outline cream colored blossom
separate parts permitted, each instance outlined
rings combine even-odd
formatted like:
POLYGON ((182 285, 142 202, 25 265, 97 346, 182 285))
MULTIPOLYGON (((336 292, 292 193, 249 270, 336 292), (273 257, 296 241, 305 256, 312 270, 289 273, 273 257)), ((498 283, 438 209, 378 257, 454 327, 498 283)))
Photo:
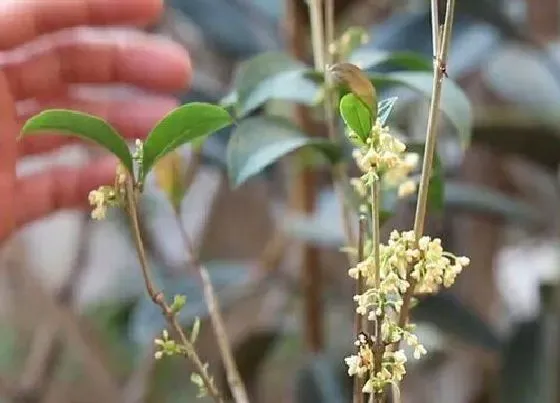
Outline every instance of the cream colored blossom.
POLYGON ((412 180, 407 180, 398 186, 398 197, 401 198, 406 197, 416 192, 417 186, 416 182, 412 180))
POLYGON ((91 191, 88 196, 88 201, 94 208, 91 213, 92 219, 97 220, 101 220, 106 218, 107 209, 111 204, 115 197, 115 193, 113 188, 108 186, 102 186, 96 190, 91 191))
POLYGON ((352 376, 361 372, 365 372, 360 367, 361 360, 359 356, 357 355, 351 355, 351 356, 344 358, 345 362, 348 367, 348 376, 352 376))

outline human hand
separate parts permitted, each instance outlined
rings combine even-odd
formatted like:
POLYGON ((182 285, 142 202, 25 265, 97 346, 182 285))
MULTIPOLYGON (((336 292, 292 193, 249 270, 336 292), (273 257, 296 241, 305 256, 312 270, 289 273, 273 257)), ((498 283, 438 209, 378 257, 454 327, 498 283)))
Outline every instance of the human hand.
POLYGON ((0 4, 0 242, 6 240, 18 227, 61 209, 74 208, 87 205, 87 192, 101 185, 111 183, 115 176, 116 160, 108 156, 78 168, 60 167, 22 177, 16 177, 16 164, 19 158, 52 151, 75 140, 57 135, 31 137, 17 141, 22 124, 32 115, 45 108, 68 108, 94 114, 108 120, 120 133, 129 138, 142 138, 162 116, 177 105, 176 99, 168 94, 131 100, 103 99, 85 99, 76 94, 75 85, 84 84, 106 85, 113 84, 127 84, 153 92, 168 93, 187 87, 191 77, 190 63, 186 52, 179 46, 143 33, 121 36, 93 26, 141 26, 153 22, 162 10, 164 0, 3 0, 0 4), (34 105, 32 110, 21 111, 21 102, 34 105), (81 27, 73 31, 65 29, 81 27))

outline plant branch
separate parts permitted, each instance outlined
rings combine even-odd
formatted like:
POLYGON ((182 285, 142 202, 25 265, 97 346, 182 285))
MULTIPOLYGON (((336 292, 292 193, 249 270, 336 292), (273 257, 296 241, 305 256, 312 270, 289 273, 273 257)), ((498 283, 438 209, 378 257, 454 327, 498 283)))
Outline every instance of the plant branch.
MULTIPOLYGON (((358 249, 358 261, 364 260, 364 253, 366 233, 367 217, 363 214, 361 214, 359 220, 358 249)), ((364 395, 362 391, 363 385, 363 379, 358 376, 354 376, 353 403, 363 403, 363 399, 364 395)), ((367 318, 366 316, 359 314, 354 308, 355 326, 355 338, 357 341, 358 334, 365 331, 367 318)), ((356 282, 356 295, 361 295, 364 291, 364 279, 360 271, 358 273, 358 278, 356 282)))
MULTIPOLYGON (((372 226, 371 230, 375 269, 375 288, 380 291, 381 281, 380 250, 380 219, 379 215, 380 209, 380 182, 379 177, 375 177, 371 185, 371 202, 372 226)), ((375 316, 375 343, 374 356, 375 374, 379 373, 381 370, 383 355, 385 351, 385 346, 381 337, 381 327, 383 319, 383 314, 375 316)), ((384 394, 376 393, 375 398, 377 402, 381 402, 384 394)))
POLYGON ((193 345, 187 337, 175 314, 165 300, 165 296, 162 291, 158 291, 152 280, 147 258, 141 234, 137 206, 139 192, 135 187, 130 177, 127 177, 125 194, 126 200, 126 210, 130 218, 132 227, 135 245, 140 263, 147 292, 154 303, 159 306, 168 324, 179 337, 181 343, 185 349, 186 356, 192 363, 200 376, 209 395, 217 403, 223 403, 221 396, 209 374, 207 369, 197 354, 193 345))
MULTIPOLYGON (((438 45, 437 51, 434 55, 434 74, 432 86, 432 94, 427 127, 426 142, 423 160, 422 173, 420 183, 414 223, 414 230, 416 242, 422 237, 423 233, 426 214, 429 185, 437 140, 437 126, 439 115, 439 107, 441 96, 443 80, 446 73, 446 66, 449 46, 451 39, 454 12, 455 0, 447 0, 447 4, 444 24, 442 33, 439 35, 440 30, 437 12, 437 0, 431 0, 432 6, 432 29, 434 33, 438 31, 438 37, 434 41, 438 45)), ((403 327, 406 323, 409 314, 411 298, 414 293, 415 283, 409 276, 408 280, 410 285, 403 299, 403 304, 399 319, 399 326, 403 327)))
MULTIPOLYGON (((333 167, 333 185, 335 193, 340 204, 344 232, 348 243, 352 247, 356 247, 356 240, 352 229, 351 220, 351 213, 344 196, 344 181, 348 181, 346 173, 346 168, 343 163, 339 163, 333 167)), ((325 74, 325 91, 324 110, 328 137, 332 142, 337 142, 337 126, 338 120, 335 111, 335 106, 338 102, 336 94, 333 87, 332 76, 329 74, 325 74)), ((322 47, 323 48, 325 65, 323 68, 324 72, 334 61, 334 55, 331 51, 330 47, 334 42, 335 29, 334 0, 325 0, 325 22, 326 40, 322 47)), ((314 48, 314 53, 319 51, 319 49, 314 48)))
POLYGON ((180 214, 178 211, 175 216, 185 248, 190 253, 192 261, 197 269, 201 279, 203 287, 205 301, 208 309, 213 328, 217 341, 226 374, 227 380, 233 396, 236 403, 248 403, 249 401, 246 388, 239 373, 227 334, 223 318, 219 307, 219 303, 207 270, 200 262, 195 248, 181 221, 180 214))
MULTIPOLYGON (((323 328, 322 289, 321 272, 317 247, 307 244, 302 244, 302 262, 301 285, 305 299, 304 303, 305 307, 302 326, 305 332, 306 346, 310 351, 317 352, 321 351, 324 343, 323 328)), ((285 0, 286 6, 287 41, 291 53, 295 58, 304 61, 306 57, 305 39, 306 35, 307 15, 301 5, 301 0, 285 0)), ((290 183, 289 194, 289 201, 291 209, 309 214, 313 211, 316 200, 317 185, 316 174, 307 168, 297 174, 290 183)), ((295 107, 295 119, 304 132, 312 134, 314 130, 314 126, 311 111, 306 107, 300 105, 295 107)), ((313 16, 318 24, 322 24, 322 20, 317 13, 316 7, 313 16)), ((315 38, 322 38, 322 33, 319 37, 315 32, 315 38)), ((315 39, 314 46, 320 46, 315 39)), ((320 58, 315 62, 320 64, 320 58)))
POLYGON ((325 44, 324 25, 323 0, 308 0, 309 4, 309 8, 311 32, 314 66, 317 71, 323 71, 325 66, 325 44))

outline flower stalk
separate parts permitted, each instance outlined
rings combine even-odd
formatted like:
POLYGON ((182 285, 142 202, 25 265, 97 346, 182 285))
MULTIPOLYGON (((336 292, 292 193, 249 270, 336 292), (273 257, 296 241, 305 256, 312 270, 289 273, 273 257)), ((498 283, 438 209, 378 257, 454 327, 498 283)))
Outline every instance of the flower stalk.
MULTIPOLYGON (((135 187, 132 178, 128 175, 122 173, 117 175, 117 181, 121 185, 122 193, 124 197, 124 207, 129 217, 133 233, 135 246, 141 267, 146 289, 149 296, 155 304, 159 306, 165 319, 170 327, 180 339, 180 346, 176 345, 173 341, 172 345, 177 347, 176 351, 183 354, 191 361, 202 384, 205 390, 215 403, 223 403, 223 400, 208 371, 207 365, 202 362, 193 345, 185 333, 177 318, 176 313, 166 301, 164 293, 156 288, 152 279, 147 257, 142 238, 139 221, 138 208, 137 209, 140 191, 135 187)), ((156 344, 162 344, 160 340, 156 340, 156 344)), ((166 334, 164 330, 164 339, 166 334)))
MULTIPOLYGON (((438 133, 437 128, 443 81, 445 77, 449 46, 451 39, 454 14, 455 0, 447 0, 445 20, 442 30, 439 23, 438 6, 438 0, 431 0, 431 20, 433 36, 433 49, 434 73, 432 85, 432 94, 429 112, 424 155, 414 222, 414 232, 417 242, 422 237, 427 209, 428 194, 438 133)), ((408 319, 411 301, 416 285, 412 279, 409 289, 404 297, 402 310, 399 321, 399 326, 404 326, 408 319)))
MULTIPOLYGON (((357 303, 356 312, 375 324, 371 334, 363 327, 355 342, 358 352, 345 359, 349 375, 363 379, 362 392, 369 394, 369 401, 379 403, 384 401, 388 387, 392 387, 393 395, 400 395, 399 385, 406 373, 407 354, 400 346, 404 340, 413 350, 413 358, 419 359, 428 352, 414 333, 415 326, 408 323, 410 305, 414 294, 435 294, 443 287, 451 287, 458 274, 470 263, 467 257, 457 256, 443 249, 441 240, 422 235, 427 210, 428 194, 437 137, 437 124, 443 79, 446 75, 446 63, 451 32, 454 7, 454 0, 448 0, 445 23, 441 32, 437 19, 437 0, 432 3, 432 15, 438 37, 434 37, 434 76, 424 156, 413 230, 406 231, 392 231, 388 243, 382 243, 380 237, 381 189, 398 188, 398 195, 402 197, 416 190, 416 183, 409 177, 416 165, 419 155, 406 152, 406 145, 396 137, 377 119, 369 134, 351 120, 346 120, 350 138, 356 146, 353 154, 362 176, 351 181, 357 193, 371 212, 371 245, 355 267, 349 269, 349 275, 360 283, 363 279, 365 288, 358 291, 354 298, 357 303)), ((359 393, 354 389, 354 403, 360 400, 359 393)))
POLYGON ((213 287, 208 271, 200 262, 195 248, 181 221, 180 215, 180 211, 176 211, 175 217, 185 249, 190 253, 192 263, 196 268, 201 280, 203 288, 205 302, 207 306, 220 353, 224 367, 228 384, 236 403, 249 403, 248 393, 238 370, 225 327, 225 324, 219 308, 219 302, 213 287))

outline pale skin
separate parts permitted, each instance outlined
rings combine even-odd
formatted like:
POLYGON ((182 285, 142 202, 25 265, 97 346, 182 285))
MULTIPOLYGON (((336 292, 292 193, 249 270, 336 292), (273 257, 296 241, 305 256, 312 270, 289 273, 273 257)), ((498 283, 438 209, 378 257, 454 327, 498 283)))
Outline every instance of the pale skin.
POLYGON ((58 167, 25 176, 16 175, 16 163, 27 156, 52 152, 74 140, 66 136, 49 135, 17 141, 22 125, 27 118, 45 108, 68 108, 94 114, 106 119, 123 135, 130 139, 143 137, 160 118, 178 104, 173 94, 188 87, 192 75, 188 54, 179 46, 171 42, 143 33, 131 36, 109 35, 101 27, 126 26, 141 27, 156 21, 163 9, 163 0, 1 0, 0 5, 0 242, 4 242, 22 226, 63 209, 86 208, 88 191, 114 181, 116 160, 108 156, 98 158, 80 167, 58 167), (69 90, 79 84, 92 84, 106 86, 114 84, 128 84, 158 95, 122 99, 108 98, 84 99, 69 90), (37 51, 26 51, 30 43, 43 40, 47 48, 37 51), (33 100, 35 110, 22 111, 19 102, 33 100), (59 30, 80 26, 78 33, 59 30), (12 56, 22 49, 18 57, 12 56))

